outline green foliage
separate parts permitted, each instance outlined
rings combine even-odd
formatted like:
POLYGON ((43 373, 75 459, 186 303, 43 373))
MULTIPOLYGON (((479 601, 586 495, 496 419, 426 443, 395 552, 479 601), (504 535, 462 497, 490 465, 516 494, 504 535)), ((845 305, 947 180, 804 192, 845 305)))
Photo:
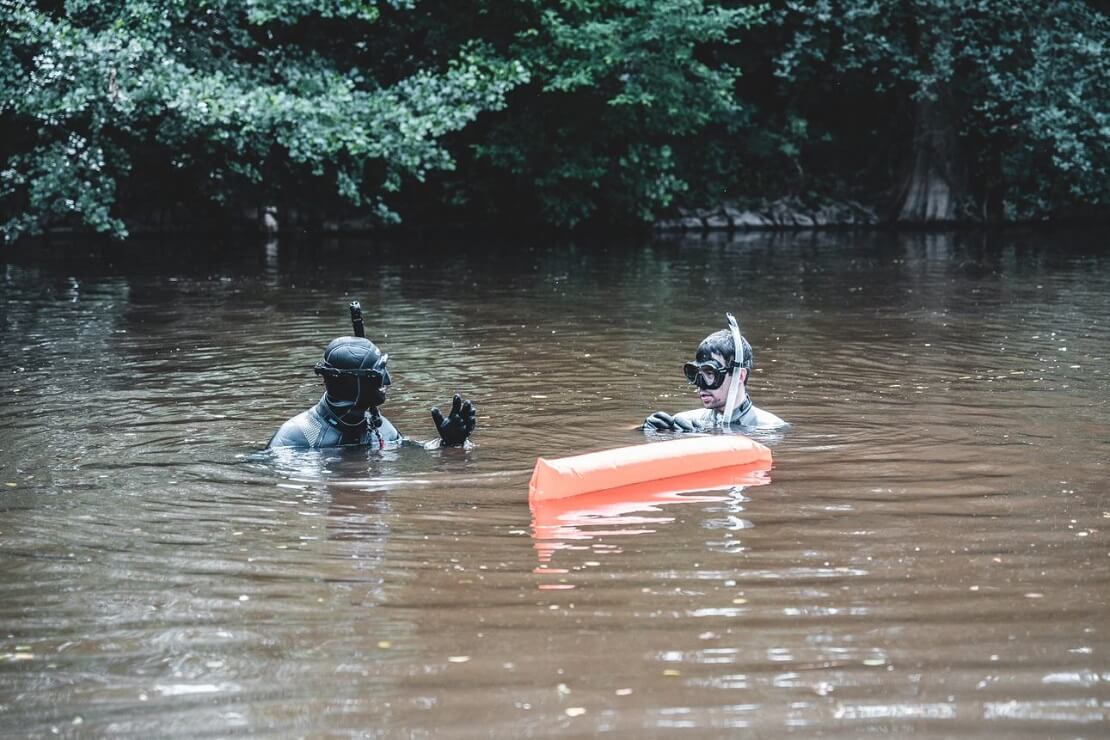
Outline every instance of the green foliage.
MULTIPOLYGON (((379 3, 360 0, 246 0, 246 18, 252 24, 262 24, 274 22, 285 24, 295 23, 307 17, 335 18, 371 22, 378 20, 380 16, 379 3)), ((411 9, 414 3, 410 2, 389 2, 392 7, 411 9)))
POLYGON ((331 0, 0 0, 0 220, 9 239, 60 223, 123 237, 130 217, 148 207, 236 216, 265 205, 318 217, 371 216, 388 223, 405 216, 539 222, 561 227, 643 224, 683 206, 710 206, 738 198, 893 197, 906 174, 923 123, 944 126, 958 146, 940 153, 966 183, 964 213, 1005 218, 1040 218, 1110 203, 1110 20, 1094 0, 773 0, 769 6, 740 0, 331 0))
MULTIPOLYGON (((19 191, 25 192, 29 208, 13 218, 4 227, 6 234, 15 235, 25 231, 35 233, 42 222, 64 220, 75 216, 96 231, 121 235, 127 233, 123 222, 111 215, 110 208, 115 196, 115 180, 107 170, 104 150, 77 133, 71 133, 67 140, 51 142, 25 155, 17 155, 10 160, 6 169, 0 173, 3 183, 2 195, 6 196, 19 191)), ((121 152, 119 167, 123 168, 126 161, 121 152)))
MULTIPOLYGON (((374 211, 385 220, 396 217, 384 199, 409 179, 421 181, 430 170, 453 167, 453 158, 440 144, 441 137, 472 122, 480 112, 502 107, 507 92, 528 78, 522 65, 496 56, 480 43, 461 45, 445 63, 401 70, 392 85, 380 84, 362 62, 370 57, 364 39, 373 32, 380 4, 339 0, 321 3, 300 0, 239 3, 230 1, 120 0, 114 3, 70 2, 53 14, 21 0, 0 0, 6 30, 0 44, 0 85, 5 92, 0 111, 7 129, 18 132, 0 176, 0 197, 11 217, 3 228, 9 239, 68 217, 97 231, 125 235, 124 223, 112 214, 121 182, 141 166, 144 176, 137 189, 156 181, 187 182, 179 191, 198 193, 224 209, 277 201, 335 209, 345 203, 374 211), (312 25, 340 18, 352 42, 338 51, 302 46, 296 39, 312 37, 312 25), (331 180, 331 188, 306 190, 306 183, 331 180)), ((393 2, 392 9, 403 9, 412 3, 393 2)))
MULTIPOLYGON (((899 106, 905 119, 912 115, 914 101, 929 101, 942 109, 961 142, 961 163, 971 181, 977 209, 998 208, 1008 219, 1044 217, 1080 204, 1110 204, 1110 18, 1091 3, 1075 0, 909 0, 881 4, 872 0, 817 0, 803 3, 790 0, 776 9, 775 20, 791 33, 777 60, 779 76, 795 91, 809 91, 827 100, 846 90, 867 91, 880 114, 899 106)), ((885 124, 886 137, 897 136, 898 124, 885 124)))
POLYGON ((759 22, 760 8, 726 8, 699 0, 584 0, 560 2, 531 1, 536 17, 519 31, 509 53, 528 67, 533 83, 513 93, 508 113, 475 148, 478 156, 509 177, 509 189, 531 193, 545 222, 571 227, 592 219, 613 222, 653 220, 689 187, 680 153, 685 142, 711 126, 728 127, 741 113, 733 88, 740 71, 721 59, 718 52, 734 42, 737 31, 759 22))

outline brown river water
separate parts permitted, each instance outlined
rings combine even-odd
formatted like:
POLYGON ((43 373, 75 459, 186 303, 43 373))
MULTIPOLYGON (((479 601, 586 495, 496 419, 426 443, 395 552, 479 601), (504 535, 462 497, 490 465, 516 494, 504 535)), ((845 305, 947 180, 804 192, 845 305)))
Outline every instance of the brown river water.
POLYGON ((1104 233, 1031 232, 1004 234, 785 234, 633 243, 518 241, 478 244, 439 239, 401 245, 358 240, 225 245, 204 239, 103 248, 81 243, 5 252, 0 262, 0 736, 142 737, 347 736, 416 738, 858 736, 1107 737, 1110 726, 1110 256, 1104 233), (793 423, 787 432, 762 438, 775 452, 774 470, 757 485, 705 492, 664 505, 586 508, 554 520, 528 505, 528 482, 535 460, 646 442, 638 423, 653 410, 679 411, 699 405, 680 370, 703 336, 724 326, 724 311, 735 311, 756 352, 750 391, 756 403, 793 423), (329 339, 349 332, 350 300, 362 301, 369 334, 389 353, 394 384, 383 412, 416 441, 435 436, 427 410, 459 390, 479 406, 473 449, 258 453, 282 421, 314 403, 322 389, 311 369, 329 339))

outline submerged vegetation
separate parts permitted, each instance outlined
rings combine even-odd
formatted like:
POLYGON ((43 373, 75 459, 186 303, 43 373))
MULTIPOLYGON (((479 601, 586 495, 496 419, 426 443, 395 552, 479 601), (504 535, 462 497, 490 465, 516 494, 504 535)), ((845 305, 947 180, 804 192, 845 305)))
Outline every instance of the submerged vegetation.
POLYGON ((1110 18, 1095 0, 824 0, 753 3, 700 0, 295 0, 68 0, 64 2, 0 1, 0 212, 6 239, 65 225, 125 237, 130 224, 158 211, 195 221, 234 223, 268 209, 311 224, 348 219, 364 223, 523 223, 567 227, 647 224, 678 209, 786 197, 809 203, 832 197, 858 199, 904 222, 1040 219, 1072 215, 1110 205, 1110 18))

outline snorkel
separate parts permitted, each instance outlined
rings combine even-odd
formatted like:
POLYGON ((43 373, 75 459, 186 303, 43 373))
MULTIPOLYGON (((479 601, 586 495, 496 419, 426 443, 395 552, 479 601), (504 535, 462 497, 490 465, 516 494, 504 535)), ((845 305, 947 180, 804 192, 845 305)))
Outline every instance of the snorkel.
POLYGON ((364 324, 360 304, 358 301, 352 301, 349 306, 353 330, 353 336, 361 338, 365 338, 364 324))
POLYGON ((743 349, 742 340, 737 320, 731 312, 725 312, 733 340, 734 349, 731 367, 732 375, 723 417, 720 424, 726 427, 731 423, 741 383, 740 377, 741 363, 737 361, 743 359, 743 349))
MULTIPOLYGON (((349 306, 352 324, 353 333, 355 337, 365 338, 365 332, 361 306, 359 301, 352 301, 349 306)), ((369 423, 372 428, 376 429, 380 428, 382 424, 382 420, 377 403, 372 403, 369 408, 370 418, 369 423)), ((384 395, 379 387, 374 389, 374 394, 379 402, 384 399, 384 395)))

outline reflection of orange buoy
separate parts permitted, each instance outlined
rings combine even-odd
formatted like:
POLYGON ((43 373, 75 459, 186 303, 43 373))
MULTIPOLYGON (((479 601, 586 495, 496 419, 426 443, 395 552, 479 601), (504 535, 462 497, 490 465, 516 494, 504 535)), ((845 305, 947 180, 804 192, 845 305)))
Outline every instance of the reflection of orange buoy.
POLYGON ((703 485, 713 471, 744 466, 766 470, 771 467, 772 455, 768 448, 752 439, 738 435, 699 436, 601 451, 571 457, 549 460, 538 458, 529 487, 529 500, 538 501, 563 498, 612 489, 648 484, 656 490, 696 490, 716 487, 703 485), (687 476, 700 476, 700 480, 687 482, 680 480, 687 476))
MULTIPOLYGON (((770 483, 767 471, 771 468, 770 454, 748 464, 717 468, 560 498, 544 498, 533 495, 530 501, 535 546, 541 565, 534 572, 547 574, 566 573, 565 569, 550 567, 554 552, 565 549, 586 549, 585 545, 573 543, 610 535, 632 535, 649 533, 674 520, 663 512, 662 507, 677 504, 720 502, 730 498, 726 490, 770 483)), ((658 447, 668 443, 648 445, 658 447)))
MULTIPOLYGON (((753 464, 710 470, 679 477, 647 482, 560 499, 531 500, 534 534, 537 539, 565 538, 579 539, 578 527, 589 525, 643 525, 670 522, 670 517, 629 517, 630 514, 645 512, 658 513, 661 506, 680 503, 699 503, 725 500, 728 496, 710 492, 739 487, 763 485, 769 482, 766 472, 769 466, 762 463, 753 464)), ((618 533, 628 534, 638 532, 624 530, 618 533)), ((588 538, 600 533, 595 532, 584 536, 588 538)))

